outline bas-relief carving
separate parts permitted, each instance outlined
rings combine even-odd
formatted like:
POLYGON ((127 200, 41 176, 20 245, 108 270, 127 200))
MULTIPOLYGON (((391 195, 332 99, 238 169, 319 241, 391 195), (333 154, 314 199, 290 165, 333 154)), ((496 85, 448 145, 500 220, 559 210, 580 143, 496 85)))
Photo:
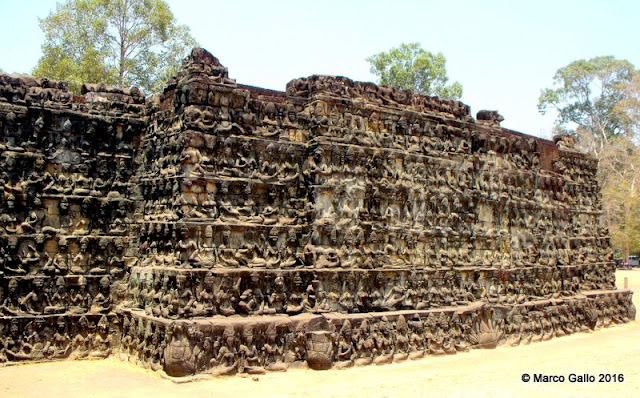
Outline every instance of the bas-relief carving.
POLYGON ((64 83, 24 76, 0 75, 1 190, 0 241, 0 362, 118 355, 173 377, 200 374, 264 373, 305 365, 315 369, 395 362, 505 344, 526 344, 635 319, 629 290, 615 290, 611 247, 607 230, 600 224, 601 198, 595 177, 596 160, 576 151, 571 137, 555 137, 553 143, 499 128, 503 118, 495 111, 481 111, 474 121, 467 105, 339 77, 315 76, 293 80, 284 93, 236 84, 218 60, 203 49, 195 49, 162 94, 146 100, 140 91, 84 84, 81 97, 69 94, 64 83))

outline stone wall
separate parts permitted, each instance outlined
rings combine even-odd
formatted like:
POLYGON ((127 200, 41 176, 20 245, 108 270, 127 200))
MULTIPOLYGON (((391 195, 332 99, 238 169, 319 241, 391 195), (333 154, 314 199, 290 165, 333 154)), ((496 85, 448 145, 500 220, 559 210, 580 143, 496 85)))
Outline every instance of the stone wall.
POLYGON ((61 83, 25 77, 0 76, 4 200, 2 214, 2 336, 0 361, 117 354, 173 376, 264 372, 305 364, 316 369, 417 358, 506 343, 516 345, 627 321, 636 317, 629 290, 616 290, 608 231, 600 225, 601 206, 594 159, 573 149, 571 137, 557 137, 553 142, 502 129, 497 112, 481 111, 475 121, 464 104, 336 77, 318 76, 293 80, 283 93, 237 84, 214 56, 195 48, 180 74, 170 81, 163 94, 146 102, 139 92, 85 85, 83 97, 72 97, 61 83))
POLYGON ((0 180, 1 201, 0 232, 0 336, 0 361, 39 360, 62 358, 103 357, 109 355, 119 334, 114 313, 114 301, 121 300, 128 275, 128 262, 137 255, 131 250, 129 233, 134 211, 130 181, 133 169, 134 148, 144 126, 144 98, 138 91, 126 92, 95 86, 83 86, 84 96, 74 96, 68 92, 65 83, 30 77, 1 75, 0 80, 0 162, 2 166, 0 180))

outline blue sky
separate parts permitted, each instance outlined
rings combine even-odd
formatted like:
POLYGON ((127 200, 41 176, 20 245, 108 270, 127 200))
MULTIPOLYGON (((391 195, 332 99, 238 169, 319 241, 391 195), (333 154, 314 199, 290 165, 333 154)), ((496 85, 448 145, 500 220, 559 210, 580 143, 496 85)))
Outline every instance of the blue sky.
MULTIPOLYGON (((548 137, 554 120, 553 115, 541 116, 536 107, 541 88, 550 87, 555 70, 575 60, 607 55, 628 60, 640 68, 640 1, 547 0, 530 1, 371 1, 228 1, 168 0, 179 23, 189 25, 195 38, 229 68, 230 76, 241 83, 284 91, 286 83, 294 78, 316 74, 342 75, 356 80, 375 81, 364 58, 404 42, 420 42, 424 49, 445 54, 449 78, 463 85, 462 101, 470 105, 474 114, 481 109, 497 109, 505 118, 503 126, 529 134, 548 137)), ((56 0, 0 0, 0 9, 3 21, 0 25, 0 68, 7 72, 30 72, 37 62, 43 38, 36 19, 44 17, 55 8, 56 0)))

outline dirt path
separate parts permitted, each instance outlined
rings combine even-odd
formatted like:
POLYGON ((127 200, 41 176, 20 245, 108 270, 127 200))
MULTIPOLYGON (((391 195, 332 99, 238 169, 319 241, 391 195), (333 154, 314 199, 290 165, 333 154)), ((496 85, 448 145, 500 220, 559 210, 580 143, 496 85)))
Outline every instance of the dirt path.
MULTIPOLYGON (((444 396, 464 397, 527 396, 533 397, 562 395, 572 397, 640 396, 640 322, 636 321, 628 324, 598 331, 554 339, 550 341, 512 348, 503 346, 493 350, 475 350, 468 353, 381 366, 373 366, 343 370, 317 371, 294 369, 284 373, 272 373, 261 376, 256 380, 240 377, 220 378, 184 384, 175 384, 135 365, 112 359, 101 361, 86 361, 31 364, 0 368, 0 397, 34 397, 38 396, 61 397, 250 397, 369 397, 444 396), (551 383, 533 382, 534 373, 564 376, 565 382, 551 383), (598 383, 599 374, 623 374, 624 382, 598 383), (568 382, 571 373, 578 375, 589 374, 595 376, 595 382, 568 382), (524 373, 531 374, 532 380, 526 383, 521 380, 524 373)), ((640 309, 640 270, 617 272, 618 286, 622 287, 625 276, 629 278, 629 287, 635 291, 634 303, 640 309)))

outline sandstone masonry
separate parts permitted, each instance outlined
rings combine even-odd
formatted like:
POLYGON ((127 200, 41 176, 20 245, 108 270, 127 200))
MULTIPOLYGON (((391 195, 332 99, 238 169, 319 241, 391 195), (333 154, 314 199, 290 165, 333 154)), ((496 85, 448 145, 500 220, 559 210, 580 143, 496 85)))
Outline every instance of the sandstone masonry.
POLYGON ((498 112, 480 111, 475 121, 464 104, 338 77, 314 76, 290 81, 284 93, 237 84, 217 59, 203 49, 194 49, 180 74, 169 82, 163 94, 147 99, 136 89, 126 90, 99 85, 84 85, 82 97, 69 94, 64 83, 24 76, 0 76, 0 362, 119 356, 175 377, 205 374, 261 373, 305 365, 315 369, 391 362, 508 344, 526 344, 635 319, 630 290, 616 290, 609 233, 601 224, 601 198, 595 177, 597 161, 574 149, 572 138, 564 135, 548 141, 501 128, 498 112))

